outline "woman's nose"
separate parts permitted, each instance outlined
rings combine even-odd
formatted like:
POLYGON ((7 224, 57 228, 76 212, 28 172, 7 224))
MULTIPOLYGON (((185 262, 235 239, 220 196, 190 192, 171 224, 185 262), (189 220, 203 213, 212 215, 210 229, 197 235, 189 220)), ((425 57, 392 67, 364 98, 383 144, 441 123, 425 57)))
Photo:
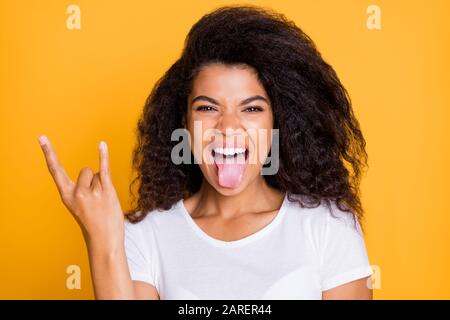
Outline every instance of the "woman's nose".
POLYGON ((240 118, 233 112, 226 112, 221 115, 217 124, 216 128, 223 132, 224 134, 228 130, 235 130, 242 129, 241 124, 240 118))

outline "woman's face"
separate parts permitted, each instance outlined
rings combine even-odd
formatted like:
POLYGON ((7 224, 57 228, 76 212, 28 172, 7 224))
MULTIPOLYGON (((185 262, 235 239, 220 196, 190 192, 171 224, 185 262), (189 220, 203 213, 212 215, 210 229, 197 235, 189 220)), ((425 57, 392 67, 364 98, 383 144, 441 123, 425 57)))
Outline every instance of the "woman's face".
POLYGON ((192 91, 188 98, 188 107, 185 126, 190 134, 191 149, 205 179, 220 193, 224 195, 232 195, 240 192, 257 179, 263 179, 260 173, 261 169, 270 149, 272 141, 273 115, 269 98, 265 90, 258 80, 256 73, 249 67, 227 66, 219 64, 212 64, 204 67, 193 80, 193 86, 192 91))

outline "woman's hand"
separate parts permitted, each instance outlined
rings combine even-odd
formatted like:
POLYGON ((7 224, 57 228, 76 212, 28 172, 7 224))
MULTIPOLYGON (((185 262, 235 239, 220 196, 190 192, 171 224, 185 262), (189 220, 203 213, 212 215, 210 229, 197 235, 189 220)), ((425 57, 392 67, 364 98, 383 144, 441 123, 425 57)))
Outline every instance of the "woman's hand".
POLYGON ((54 180, 63 203, 71 213, 81 228, 88 248, 92 246, 102 251, 112 252, 123 246, 124 217, 119 200, 111 180, 110 172, 108 151, 106 143, 102 141, 99 144, 100 167, 99 172, 95 173, 89 168, 83 168, 80 172, 76 184, 68 176, 60 162, 50 142, 46 136, 40 136, 39 141, 45 156, 48 169, 54 180))
POLYGON ((111 180, 107 144, 101 141, 99 145, 100 163, 100 171, 94 174, 90 168, 83 168, 80 172, 76 184, 71 181, 59 161, 55 152, 46 136, 40 136, 39 141, 45 156, 48 168, 55 182, 62 200, 64 204, 74 217, 81 227, 88 249, 91 273, 94 287, 95 299, 135 299, 136 297, 128 266, 124 245, 124 215, 114 187, 111 180))

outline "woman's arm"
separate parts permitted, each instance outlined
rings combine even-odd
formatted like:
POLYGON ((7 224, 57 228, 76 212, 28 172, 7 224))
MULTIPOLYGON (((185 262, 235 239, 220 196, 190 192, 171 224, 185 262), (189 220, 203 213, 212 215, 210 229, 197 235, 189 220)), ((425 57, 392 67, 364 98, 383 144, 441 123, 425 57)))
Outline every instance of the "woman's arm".
MULTIPOLYGON (((131 281, 127 258, 125 252, 124 246, 120 245, 116 250, 102 248, 87 244, 90 264, 91 274, 94 286, 94 290, 96 299, 128 299, 159 300, 160 298, 156 288, 148 283, 141 281, 131 281)), ((100 243, 95 241, 92 243, 100 243)))
POLYGON ((336 287, 322 292, 322 299, 325 300, 372 300, 373 298, 372 289, 369 288, 368 284, 371 278, 371 276, 360 279, 344 284, 336 287))
POLYGON ((91 275, 94 288, 95 299, 135 299, 134 287, 131 279, 123 244, 118 246, 117 248, 110 248, 100 245, 101 241, 86 241, 89 259, 91 275))
POLYGON ((156 288, 148 283, 141 281, 133 281, 135 295, 135 299, 152 300, 160 300, 160 297, 158 293, 156 288))

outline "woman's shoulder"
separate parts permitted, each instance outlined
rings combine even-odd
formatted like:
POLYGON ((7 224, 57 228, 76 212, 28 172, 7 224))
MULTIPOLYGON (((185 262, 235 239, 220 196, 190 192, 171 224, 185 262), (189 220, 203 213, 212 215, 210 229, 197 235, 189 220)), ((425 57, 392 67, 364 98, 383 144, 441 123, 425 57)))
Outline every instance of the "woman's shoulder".
POLYGON ((355 215, 350 211, 346 211, 340 208, 335 201, 328 201, 330 202, 323 201, 314 205, 308 204, 307 199, 297 195, 292 195, 288 197, 289 207, 289 213, 291 217, 301 220, 301 222, 315 228, 338 227, 360 227, 355 215))
POLYGON ((144 228, 145 229, 156 226, 166 225, 170 225, 175 220, 179 220, 180 214, 179 215, 180 207, 180 201, 176 201, 178 202, 173 203, 169 209, 164 209, 158 208, 151 210, 145 211, 140 210, 134 213, 132 219, 125 217, 125 228, 132 230, 144 228), (140 218, 144 211, 144 217, 140 218))

